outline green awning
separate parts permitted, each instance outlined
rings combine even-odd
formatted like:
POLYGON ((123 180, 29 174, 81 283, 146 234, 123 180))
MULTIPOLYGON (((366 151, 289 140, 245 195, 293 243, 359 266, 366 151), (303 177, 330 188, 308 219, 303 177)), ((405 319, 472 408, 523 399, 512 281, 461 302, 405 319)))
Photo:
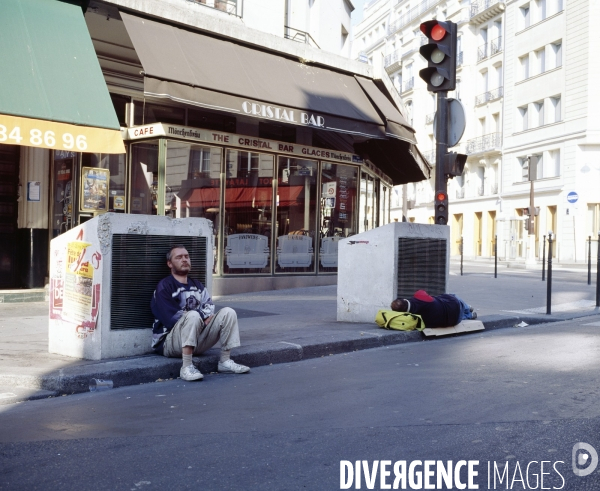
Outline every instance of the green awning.
MULTIPOLYGON (((83 133, 63 125, 48 128, 48 122, 64 123, 84 127, 88 144, 86 151, 120 152, 117 136, 119 125, 80 6, 57 0, 0 0, 0 47, 0 114, 3 124, 21 124, 24 118, 41 121, 46 131, 55 131, 57 137, 68 132, 75 137, 83 133), (91 149, 91 142, 95 146, 112 146, 103 150, 91 149), (93 137, 90 141, 90 128, 109 130, 93 132, 93 137)), ((59 139, 56 145, 35 144, 39 139, 29 142, 28 134, 21 133, 23 140, 18 144, 62 149, 63 140, 59 139)), ((67 136, 65 145, 70 145, 71 139, 67 136)), ((4 141, 10 144, 16 141, 4 141)))

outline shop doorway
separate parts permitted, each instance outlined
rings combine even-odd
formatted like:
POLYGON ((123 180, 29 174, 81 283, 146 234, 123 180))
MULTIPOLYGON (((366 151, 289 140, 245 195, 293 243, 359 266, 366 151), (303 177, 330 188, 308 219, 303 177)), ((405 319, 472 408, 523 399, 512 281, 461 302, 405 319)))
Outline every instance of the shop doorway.
POLYGON ((474 238, 475 256, 482 256, 482 236, 483 238, 482 229, 482 212, 475 212, 474 217, 474 238))
POLYGON ((17 232, 19 168, 20 147, 18 146, 0 144, 0 288, 17 288, 17 232))
POLYGON ((451 237, 452 249, 451 255, 460 255, 461 253, 460 249, 462 233, 463 233, 463 214, 454 214, 452 220, 451 232, 452 238, 451 237))
POLYGON ((488 211, 487 218, 488 223, 487 224, 487 242, 489 246, 489 256, 492 257, 494 256, 494 245, 496 233, 496 211, 488 211))
POLYGON ((548 231, 552 231, 553 235, 553 251, 552 257, 555 258, 557 254, 558 245, 557 240, 557 206, 548 206, 547 209, 546 222, 548 231))

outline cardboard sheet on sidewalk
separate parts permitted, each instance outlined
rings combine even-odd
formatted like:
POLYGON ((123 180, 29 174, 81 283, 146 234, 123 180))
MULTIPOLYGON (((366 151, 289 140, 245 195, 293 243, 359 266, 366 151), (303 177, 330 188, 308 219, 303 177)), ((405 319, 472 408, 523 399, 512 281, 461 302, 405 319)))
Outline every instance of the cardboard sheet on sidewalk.
POLYGON ((433 336, 437 336, 437 337, 465 332, 478 331, 486 329, 485 328, 482 322, 478 320, 464 320, 457 325, 452 327, 442 328, 427 328, 423 330, 423 334, 428 337, 433 336))

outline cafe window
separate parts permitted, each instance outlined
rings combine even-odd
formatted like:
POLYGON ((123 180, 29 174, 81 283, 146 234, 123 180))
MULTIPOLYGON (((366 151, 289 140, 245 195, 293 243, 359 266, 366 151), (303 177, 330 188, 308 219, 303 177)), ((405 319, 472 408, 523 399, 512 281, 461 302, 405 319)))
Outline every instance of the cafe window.
POLYGON ((273 189, 274 155, 229 149, 226 152, 226 170, 224 220, 224 254, 223 271, 227 274, 253 274, 262 273, 267 274, 271 272, 272 223, 273 203, 273 189))
POLYGON ((169 140, 167 144, 165 180, 165 215, 175 218, 200 217, 210 220, 213 225, 213 255, 214 259, 213 273, 219 274, 219 259, 218 252, 220 220, 220 179, 222 156, 221 148, 169 140))
POLYGON ((149 141, 142 143, 138 143, 131 145, 131 184, 130 207, 130 213, 135 214, 157 215, 158 166, 158 141, 149 141))
POLYGON ((342 238, 356 234, 357 184, 358 171, 356 167, 328 162, 323 162, 321 174, 322 190, 321 196, 320 213, 319 272, 337 272, 338 260, 338 242, 342 238))
POLYGON ((83 212, 106 211, 118 213, 125 213, 126 209, 126 177, 125 154, 89 154, 82 154, 82 180, 81 188, 83 195, 80 205, 80 210, 83 212), (108 197, 106 201, 106 206, 102 207, 102 200, 107 198, 102 196, 102 185, 103 178, 106 178, 108 197), (91 170, 87 172, 83 172, 86 168, 91 170))
POLYGON ((278 161, 277 188, 276 272, 313 272, 315 268, 314 255, 315 240, 319 238, 316 233, 317 189, 318 164, 314 161, 280 156, 278 161))
POLYGON ((236 118, 232 116, 221 115, 207 111, 188 109, 188 117, 187 126, 202 128, 231 133, 236 133, 236 118))

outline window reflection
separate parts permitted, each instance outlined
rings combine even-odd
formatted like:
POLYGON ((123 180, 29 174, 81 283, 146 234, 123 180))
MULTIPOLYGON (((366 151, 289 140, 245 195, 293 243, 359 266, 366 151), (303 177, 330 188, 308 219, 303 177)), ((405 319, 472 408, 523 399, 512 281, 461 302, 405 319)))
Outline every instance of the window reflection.
POLYGON ((169 140, 167 146, 165 184, 165 215, 175 218, 202 217, 212 221, 214 238, 213 249, 214 264, 212 273, 218 273, 220 262, 218 252, 220 221, 220 181, 222 152, 220 148, 169 140))
POLYGON ((333 272, 337 271, 338 261, 338 241, 343 237, 347 237, 355 234, 357 195, 357 169, 351 166, 322 162, 322 187, 320 215, 319 271, 325 272, 329 271, 333 272))
POLYGON ((314 241, 317 237, 316 233, 317 162, 297 158, 279 157, 278 165, 277 214, 277 245, 276 272, 309 272, 314 271, 314 241))
POLYGON ((272 184, 274 164, 274 157, 267 154, 229 149, 226 152, 225 214, 224 219, 225 250, 224 272, 233 274, 254 273, 271 273, 270 256, 272 233, 272 184))
POLYGON ((130 210, 132 214, 138 214, 157 215, 157 197, 158 171, 158 143, 151 141, 132 145, 131 170, 131 197, 130 210))

